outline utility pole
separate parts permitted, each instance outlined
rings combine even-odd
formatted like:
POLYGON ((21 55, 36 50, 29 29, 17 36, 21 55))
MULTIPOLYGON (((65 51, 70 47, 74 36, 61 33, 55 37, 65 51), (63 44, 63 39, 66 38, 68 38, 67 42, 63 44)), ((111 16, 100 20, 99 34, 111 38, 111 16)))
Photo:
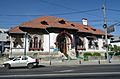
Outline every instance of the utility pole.
POLYGON ((108 51, 108 43, 107 30, 107 24, 106 11, 106 7, 104 2, 102 9, 103 9, 104 22, 104 25, 103 25, 105 33, 105 44, 107 45, 106 48, 107 59, 109 63, 110 63, 108 51))

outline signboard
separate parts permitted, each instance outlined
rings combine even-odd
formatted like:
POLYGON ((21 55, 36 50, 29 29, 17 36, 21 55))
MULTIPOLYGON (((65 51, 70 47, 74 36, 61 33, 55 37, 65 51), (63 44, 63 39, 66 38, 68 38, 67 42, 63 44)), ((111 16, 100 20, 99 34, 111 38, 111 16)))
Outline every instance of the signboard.
POLYGON ((107 33, 110 33, 115 31, 114 25, 110 25, 112 26, 107 27, 107 33))

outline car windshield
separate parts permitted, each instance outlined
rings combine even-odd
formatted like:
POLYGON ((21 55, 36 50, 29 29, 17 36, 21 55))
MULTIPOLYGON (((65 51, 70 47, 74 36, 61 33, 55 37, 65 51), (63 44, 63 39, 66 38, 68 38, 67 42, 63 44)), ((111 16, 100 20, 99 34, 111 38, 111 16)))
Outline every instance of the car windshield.
POLYGON ((34 59, 36 57, 30 56, 29 57, 34 59))

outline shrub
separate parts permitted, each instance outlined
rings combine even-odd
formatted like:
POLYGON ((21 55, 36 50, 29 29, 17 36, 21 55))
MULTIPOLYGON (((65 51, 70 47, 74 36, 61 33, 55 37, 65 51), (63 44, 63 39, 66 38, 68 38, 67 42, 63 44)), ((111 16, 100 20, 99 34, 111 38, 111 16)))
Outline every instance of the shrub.
POLYGON ((92 56, 92 53, 88 52, 86 53, 84 53, 84 57, 88 56, 92 56))
POLYGON ((97 52, 94 52, 92 56, 101 56, 101 54, 97 52))
POLYGON ((84 53, 83 57, 84 55, 84 60, 87 61, 88 61, 88 56, 92 56, 92 53, 88 52, 86 53, 84 53))
POLYGON ((117 52, 113 55, 117 56, 120 56, 120 52, 117 52))
POLYGON ((114 52, 113 53, 112 51, 107 53, 112 56, 114 55, 114 52))

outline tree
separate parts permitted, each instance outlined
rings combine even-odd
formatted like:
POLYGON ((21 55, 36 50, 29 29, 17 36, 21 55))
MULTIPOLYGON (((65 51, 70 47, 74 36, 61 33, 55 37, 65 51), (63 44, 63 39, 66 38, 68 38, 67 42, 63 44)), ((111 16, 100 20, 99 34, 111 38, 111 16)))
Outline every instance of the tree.
POLYGON ((109 52, 109 55, 114 56, 112 55, 119 56, 120 54, 120 46, 114 45, 115 46, 110 48, 111 52, 109 52))

